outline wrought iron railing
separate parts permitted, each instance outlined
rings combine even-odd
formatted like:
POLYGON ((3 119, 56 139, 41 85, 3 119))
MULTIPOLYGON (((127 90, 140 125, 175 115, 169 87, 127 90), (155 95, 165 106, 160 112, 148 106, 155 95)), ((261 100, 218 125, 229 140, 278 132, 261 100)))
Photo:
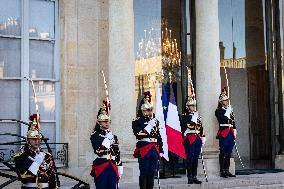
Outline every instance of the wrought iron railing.
MULTIPOLYGON (((48 143, 52 151, 52 154, 54 158, 55 164, 56 162, 56 167, 68 167, 68 143, 48 143)), ((22 140, 21 142, 17 142, 0 144, 0 162, 3 161, 9 162, 13 164, 15 155, 25 143, 22 140)), ((44 151, 47 151, 47 147, 43 144, 41 145, 44 151)), ((1 163, 0 165, 0 169, 4 168, 6 166, 1 166, 1 163)))

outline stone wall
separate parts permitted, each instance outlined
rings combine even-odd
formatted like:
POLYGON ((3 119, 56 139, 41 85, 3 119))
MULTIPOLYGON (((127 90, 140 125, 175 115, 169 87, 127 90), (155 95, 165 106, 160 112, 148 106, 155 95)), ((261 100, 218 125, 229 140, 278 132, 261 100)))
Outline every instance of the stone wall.
POLYGON ((133 9, 131 0, 67 0, 62 0, 59 5, 60 9, 61 56, 61 142, 69 143, 69 173, 80 176, 89 174, 90 169, 93 159, 93 150, 89 138, 95 124, 97 112, 105 95, 103 80, 101 70, 104 70, 109 89, 111 103, 112 107, 111 114, 112 124, 111 126, 115 134, 117 134, 121 144, 122 153, 129 154, 133 149, 135 144, 135 140, 131 132, 131 122, 135 115, 136 102, 134 96, 135 87, 134 78, 134 68, 133 39, 134 35, 133 26, 133 9))

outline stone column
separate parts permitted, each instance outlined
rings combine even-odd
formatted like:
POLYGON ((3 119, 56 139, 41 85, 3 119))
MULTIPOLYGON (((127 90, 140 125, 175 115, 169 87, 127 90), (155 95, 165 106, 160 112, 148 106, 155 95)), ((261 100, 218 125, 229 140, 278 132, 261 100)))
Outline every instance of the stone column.
POLYGON ((218 4, 218 0, 204 0, 200 1, 196 1, 196 82, 197 104, 203 123, 207 140, 204 150, 205 158, 205 164, 207 169, 208 175, 219 175, 218 150, 218 144, 216 138, 215 139, 218 124, 214 114, 218 102, 218 98, 221 90, 220 63, 219 38, 218 4))
POLYGON ((125 169, 124 179, 131 180, 138 178, 135 171, 137 171, 137 160, 132 160, 132 155, 136 141, 132 132, 132 126, 131 128, 132 119, 135 118, 136 107, 135 90, 135 78, 134 49, 134 23, 133 0, 109 0, 109 58, 108 62, 109 72, 109 90, 111 103, 112 107, 111 111, 112 127, 113 132, 117 135, 120 142, 120 146, 122 159, 125 163, 124 165, 125 169))
POLYGON ((97 14, 93 14, 102 9, 97 1, 89 0, 82 1, 74 0, 63 0, 59 2, 60 14, 60 40, 61 84, 61 142, 66 142, 68 145, 68 173, 82 178, 93 179, 89 176, 90 170, 90 166, 94 158, 94 153, 89 138, 93 130, 95 124, 97 112, 100 104, 101 104, 99 96, 105 93, 97 88, 101 85, 98 81, 98 78, 101 78, 98 61, 100 52, 99 49, 103 49, 108 48, 100 44, 104 38, 99 35, 99 29, 101 30, 102 26, 97 14))
MULTIPOLYGON (((275 168, 282 169, 284 169, 284 153, 282 150, 281 153, 282 154, 276 155, 275 162, 275 168)), ((281 16, 280 14, 280 19, 283 19, 279 21, 282 22, 282 28, 279 28, 283 30, 281 31, 283 35, 284 27, 284 13, 283 11, 281 16)), ((284 145, 281 140, 283 137, 284 133, 282 133, 280 132, 284 130, 279 129, 280 146, 284 145)), ((284 7, 284 0, 282 0, 282 11, 284 7)), ((281 48, 283 48, 282 46, 281 48)))

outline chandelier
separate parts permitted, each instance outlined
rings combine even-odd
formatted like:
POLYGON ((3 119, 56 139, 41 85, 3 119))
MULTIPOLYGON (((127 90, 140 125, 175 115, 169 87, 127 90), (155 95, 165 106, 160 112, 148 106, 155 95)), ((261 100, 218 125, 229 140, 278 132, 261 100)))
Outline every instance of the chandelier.
POLYGON ((162 64, 164 76, 164 80, 167 81, 177 81, 179 78, 179 73, 181 61, 181 53, 179 49, 178 50, 178 46, 176 38, 172 37, 172 30, 168 28, 168 23, 167 21, 164 17, 162 20, 162 64))
POLYGON ((177 39, 172 36, 172 30, 168 28, 168 23, 166 19, 162 18, 160 27, 152 28, 148 30, 144 30, 144 35, 138 44, 138 48, 136 54, 136 71, 137 69, 136 75, 146 75, 148 81, 149 77, 154 79, 160 79, 164 82, 172 81, 176 81, 180 78, 179 73, 181 61, 181 53, 178 47, 177 39))

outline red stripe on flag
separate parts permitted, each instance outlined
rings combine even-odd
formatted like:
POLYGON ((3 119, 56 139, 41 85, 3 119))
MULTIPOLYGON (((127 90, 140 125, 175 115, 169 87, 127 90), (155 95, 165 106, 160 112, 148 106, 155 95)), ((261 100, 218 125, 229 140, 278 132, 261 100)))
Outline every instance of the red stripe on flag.
POLYGON ((168 144, 168 150, 177 155, 183 158, 184 159, 186 159, 185 151, 182 141, 183 143, 182 133, 172 128, 168 125, 166 125, 166 129, 168 144))

